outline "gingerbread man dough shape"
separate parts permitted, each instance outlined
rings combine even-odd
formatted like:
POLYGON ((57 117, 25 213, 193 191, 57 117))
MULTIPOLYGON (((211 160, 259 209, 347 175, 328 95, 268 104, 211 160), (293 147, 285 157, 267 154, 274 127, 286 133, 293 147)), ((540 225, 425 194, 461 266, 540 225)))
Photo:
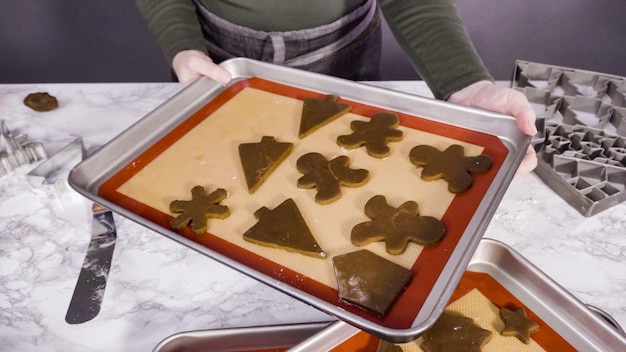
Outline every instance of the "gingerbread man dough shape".
POLYGON ((413 148, 409 154, 410 161, 417 167, 423 167, 421 175, 422 179, 428 181, 436 180, 442 178, 449 183, 448 190, 452 193, 457 194, 465 191, 469 189, 473 183, 473 177, 469 174, 479 173, 483 173, 489 170, 493 164, 493 160, 490 156, 483 154, 476 156, 464 156, 464 149, 461 145, 455 144, 450 146, 443 152, 434 147, 427 145, 419 145, 413 148))
POLYGON ((437 244, 443 237, 445 229, 441 221, 431 216, 419 216, 417 203, 412 201, 406 201, 398 209, 388 205, 385 197, 380 194, 371 198, 365 205, 365 213, 372 221, 357 224, 351 231, 351 242, 357 246, 364 246, 372 242, 385 241, 387 252, 395 255, 403 253, 410 241, 422 246, 437 244))
POLYGON ((340 156, 329 161, 321 153, 312 152, 304 155, 299 158, 296 165, 298 170, 305 175, 298 179, 297 186, 304 189, 317 188, 317 193, 315 197, 316 202, 320 204, 328 204, 340 198, 341 194, 340 186, 357 187, 366 183, 369 178, 369 171, 364 169, 349 169, 349 158, 346 156, 340 156))
POLYGON ((181 213, 171 221, 171 227, 176 230, 181 230, 191 222, 193 232, 197 234, 202 234, 206 232, 209 218, 223 219, 230 216, 229 207, 218 204, 227 197, 227 192, 223 189, 218 189, 207 195, 205 188, 201 186, 196 186, 191 189, 192 199, 188 201, 179 200, 175 200, 170 203, 170 211, 173 213, 181 213))
POLYGON ((364 121, 356 120, 351 122, 350 127, 353 133, 349 135, 342 135, 337 137, 337 143, 341 146, 350 149, 354 149, 359 147, 365 145, 368 154, 377 158, 386 158, 390 153, 390 149, 387 145, 388 142, 401 140, 403 136, 403 132, 395 128, 399 125, 399 118, 395 113, 389 112, 379 112, 373 116, 369 121, 364 121))

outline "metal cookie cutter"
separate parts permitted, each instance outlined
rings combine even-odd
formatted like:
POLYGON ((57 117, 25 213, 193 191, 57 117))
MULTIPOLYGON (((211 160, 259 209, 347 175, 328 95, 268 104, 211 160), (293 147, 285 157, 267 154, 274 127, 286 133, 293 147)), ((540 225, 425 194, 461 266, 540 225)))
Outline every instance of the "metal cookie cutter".
POLYGON ((3 176, 20 166, 44 159, 47 155, 43 147, 43 144, 39 142, 29 142, 26 134, 21 134, 14 136, 7 126, 5 120, 2 120, 0 124, 0 176, 3 176))
POLYGON ((84 159, 86 153, 83 144, 82 138, 78 137, 31 171, 27 174, 27 178, 31 185, 38 187, 42 186, 46 187, 51 185, 54 191, 61 194, 65 189, 69 189, 67 182, 67 176, 72 168, 84 159))

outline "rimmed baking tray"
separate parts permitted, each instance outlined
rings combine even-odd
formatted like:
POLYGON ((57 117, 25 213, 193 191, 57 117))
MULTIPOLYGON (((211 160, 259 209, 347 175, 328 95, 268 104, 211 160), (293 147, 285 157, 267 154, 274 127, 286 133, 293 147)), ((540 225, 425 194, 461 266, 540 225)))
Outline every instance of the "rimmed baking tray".
MULTIPOLYGON (((493 239, 482 239, 468 266, 467 271, 450 301, 456 300, 475 287, 498 306, 505 306, 512 303, 519 308, 524 306, 530 319, 539 322, 540 328, 538 332, 531 334, 531 338, 546 351, 603 351, 626 351, 626 337, 620 327, 612 325, 610 319, 606 319, 599 313, 576 298, 508 245, 493 239)), ((291 352, 326 351, 338 352, 347 351, 376 352, 379 344, 379 339, 343 322, 337 322, 290 349, 291 352)), ((509 346, 513 352, 515 346, 509 346)), ((410 346, 404 346, 407 351, 410 346)))
POLYGON ((519 131, 512 117, 451 104, 317 74, 245 59, 235 59, 221 64, 233 74, 233 82, 224 87, 207 79, 199 79, 108 143, 72 170, 69 182, 78 192, 143 225, 326 312, 374 334, 395 341, 412 340, 435 321, 453 291, 524 155, 529 139, 519 131), (421 214, 439 217, 447 230, 441 243, 427 248, 411 245, 404 256, 394 257, 385 253, 384 244, 370 244, 366 248, 412 270, 413 277, 385 316, 380 316, 343 302, 332 282, 333 274, 329 259, 340 253, 360 249, 349 243, 350 228, 368 218, 363 215, 363 206, 368 198, 383 193, 394 208, 411 199, 418 202, 421 214), (326 262, 285 251, 261 248, 240 239, 244 231, 256 222, 253 212, 262 207, 273 208, 289 196, 294 199, 315 236, 325 250, 330 248, 326 262), (484 153, 493 157, 494 163, 490 171, 475 176, 471 190, 455 196, 448 193, 445 181, 421 182, 418 169, 406 162, 408 150, 423 139, 441 148, 451 144, 461 144, 473 153, 484 153), (294 185, 301 174, 294 170, 297 157, 308 151, 318 151, 328 156, 347 155, 353 162, 352 167, 366 167, 373 175, 362 189, 347 189, 340 200, 330 205, 319 206, 313 200, 314 190, 299 190, 294 185), (346 130, 353 119, 367 119, 380 111, 392 111, 400 116, 400 127, 406 135, 402 141, 391 145, 393 155, 381 161, 365 155, 363 150, 348 151, 338 147, 334 140, 336 134, 346 130), (176 233, 168 227, 172 217, 166 205, 173 199, 189 199, 189 191, 195 183, 210 188, 226 188, 230 196, 221 204, 229 206, 231 214, 225 221, 211 220, 208 233, 199 236, 187 229, 176 233), (259 141, 264 134, 295 143, 294 151, 254 194, 248 194, 238 164, 237 146, 243 142, 259 141), (322 97, 331 93, 353 106, 353 111, 302 140, 297 139, 298 112, 305 97, 322 97), (159 181, 136 182, 135 188, 144 188, 147 195, 129 192, 127 185, 152 172, 151 177, 159 181), (266 103, 231 104, 246 95, 262 96, 266 103), (185 152, 166 159, 165 155, 190 142, 185 152), (171 186, 161 187, 162 179, 173 179, 171 186), (175 160, 174 164, 160 164, 162 159, 175 160), (236 111, 232 115, 222 116, 224 111, 236 111))

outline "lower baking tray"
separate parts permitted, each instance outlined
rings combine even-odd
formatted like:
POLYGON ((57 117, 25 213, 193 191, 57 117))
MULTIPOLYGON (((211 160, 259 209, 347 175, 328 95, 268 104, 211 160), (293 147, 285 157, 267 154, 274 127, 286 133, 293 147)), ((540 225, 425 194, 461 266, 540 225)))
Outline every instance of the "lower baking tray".
MULTIPOLYGON (((547 351, 583 351, 587 352, 596 351, 608 352, 613 351, 626 351, 626 337, 621 327, 610 316, 594 307, 586 305, 556 283, 526 259, 507 245, 493 239, 483 239, 477 249, 468 266, 467 271, 487 274, 494 279, 502 286, 529 311, 545 323, 557 336, 543 336, 536 341, 547 351), (562 339, 571 346, 556 345, 558 339, 562 339)), ((339 352, 346 351, 375 352, 381 340, 343 322, 336 322, 317 334, 290 349, 291 352, 328 351, 339 352)), ((460 285, 456 290, 468 290, 460 285)), ((409 347, 405 347, 406 351, 414 351, 409 347)), ((494 293, 484 292, 488 297, 494 293)))
POLYGON ((236 328, 209 330, 202 330, 178 333, 168 337, 162 341, 154 348, 152 352, 182 352, 186 351, 237 352, 275 352, 284 351, 298 344, 329 326, 332 322, 312 323, 269 326, 236 328))
MULTIPOLYGON (((529 145, 530 139, 520 131, 513 117, 424 98, 295 69, 244 59, 234 59, 221 64, 233 74, 233 81, 226 87, 202 77, 153 111, 75 167, 70 174, 69 183, 76 191, 132 220, 309 304, 331 315, 379 336, 398 341, 412 339, 434 322, 433 312, 445 306, 491 219, 529 145), (385 315, 381 316, 347 303, 339 298, 330 262, 282 251, 260 248, 243 240, 241 234, 254 223, 253 213, 263 206, 273 207, 286 198, 294 198, 321 245, 330 257, 358 249, 349 240, 350 229, 363 217, 363 201, 375 194, 383 194, 394 199, 394 207, 408 200, 419 200, 420 215, 437 214, 446 227, 446 234, 439 244, 421 249, 415 244, 401 256, 392 256, 385 252, 384 243, 372 243, 365 248, 411 269, 413 277, 385 315), (377 174, 359 191, 345 192, 338 202, 318 207, 307 190, 297 190, 296 151, 326 151, 330 154, 346 153, 377 174), (414 166, 406 164, 408 149, 429 139, 442 150, 450 144, 460 144, 493 157, 494 163, 490 171, 475 176, 471 189, 463 194, 450 196, 445 181, 426 182, 420 179, 414 166), (385 159, 385 167, 359 150, 341 151, 334 139, 356 118, 367 119, 381 110, 398 113, 406 136, 394 146, 397 151, 385 159), (172 216, 167 205, 172 199, 189 199, 189 189, 196 184, 227 189, 229 196, 225 201, 232 211, 227 221, 212 221, 208 233, 197 235, 189 229, 174 231, 170 226, 172 216), (295 141, 294 152, 283 163, 287 166, 277 170, 255 194, 250 195, 242 182, 237 145, 243 141, 256 141, 272 134, 282 141, 295 141), (354 106, 352 112, 325 126, 334 133, 316 133, 297 141, 298 104, 306 97, 322 97, 328 94, 335 95, 354 106), (147 194, 145 200, 119 192, 129 182, 147 194), (146 170, 149 180, 134 182, 135 176, 146 170), (238 100, 243 96, 262 96, 261 100, 238 100), (447 208, 437 206, 437 202, 446 204, 447 208), (269 105, 279 110, 267 111, 269 105), (159 187, 167 179, 167 187, 159 187)), ((198 275, 210 275, 199 268, 198 275)))

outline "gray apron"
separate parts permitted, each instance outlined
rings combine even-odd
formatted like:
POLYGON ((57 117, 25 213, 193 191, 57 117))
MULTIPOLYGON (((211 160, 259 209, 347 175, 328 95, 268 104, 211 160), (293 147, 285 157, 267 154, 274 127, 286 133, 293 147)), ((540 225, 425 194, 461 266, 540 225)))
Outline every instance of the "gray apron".
POLYGON ((380 80, 381 27, 379 11, 375 0, 369 0, 348 14, 329 24, 307 29, 282 32, 264 32, 241 26, 225 20, 211 13, 198 2, 194 0, 202 27, 208 52, 213 61, 218 63, 231 58, 244 57, 272 63, 354 80, 380 80))

